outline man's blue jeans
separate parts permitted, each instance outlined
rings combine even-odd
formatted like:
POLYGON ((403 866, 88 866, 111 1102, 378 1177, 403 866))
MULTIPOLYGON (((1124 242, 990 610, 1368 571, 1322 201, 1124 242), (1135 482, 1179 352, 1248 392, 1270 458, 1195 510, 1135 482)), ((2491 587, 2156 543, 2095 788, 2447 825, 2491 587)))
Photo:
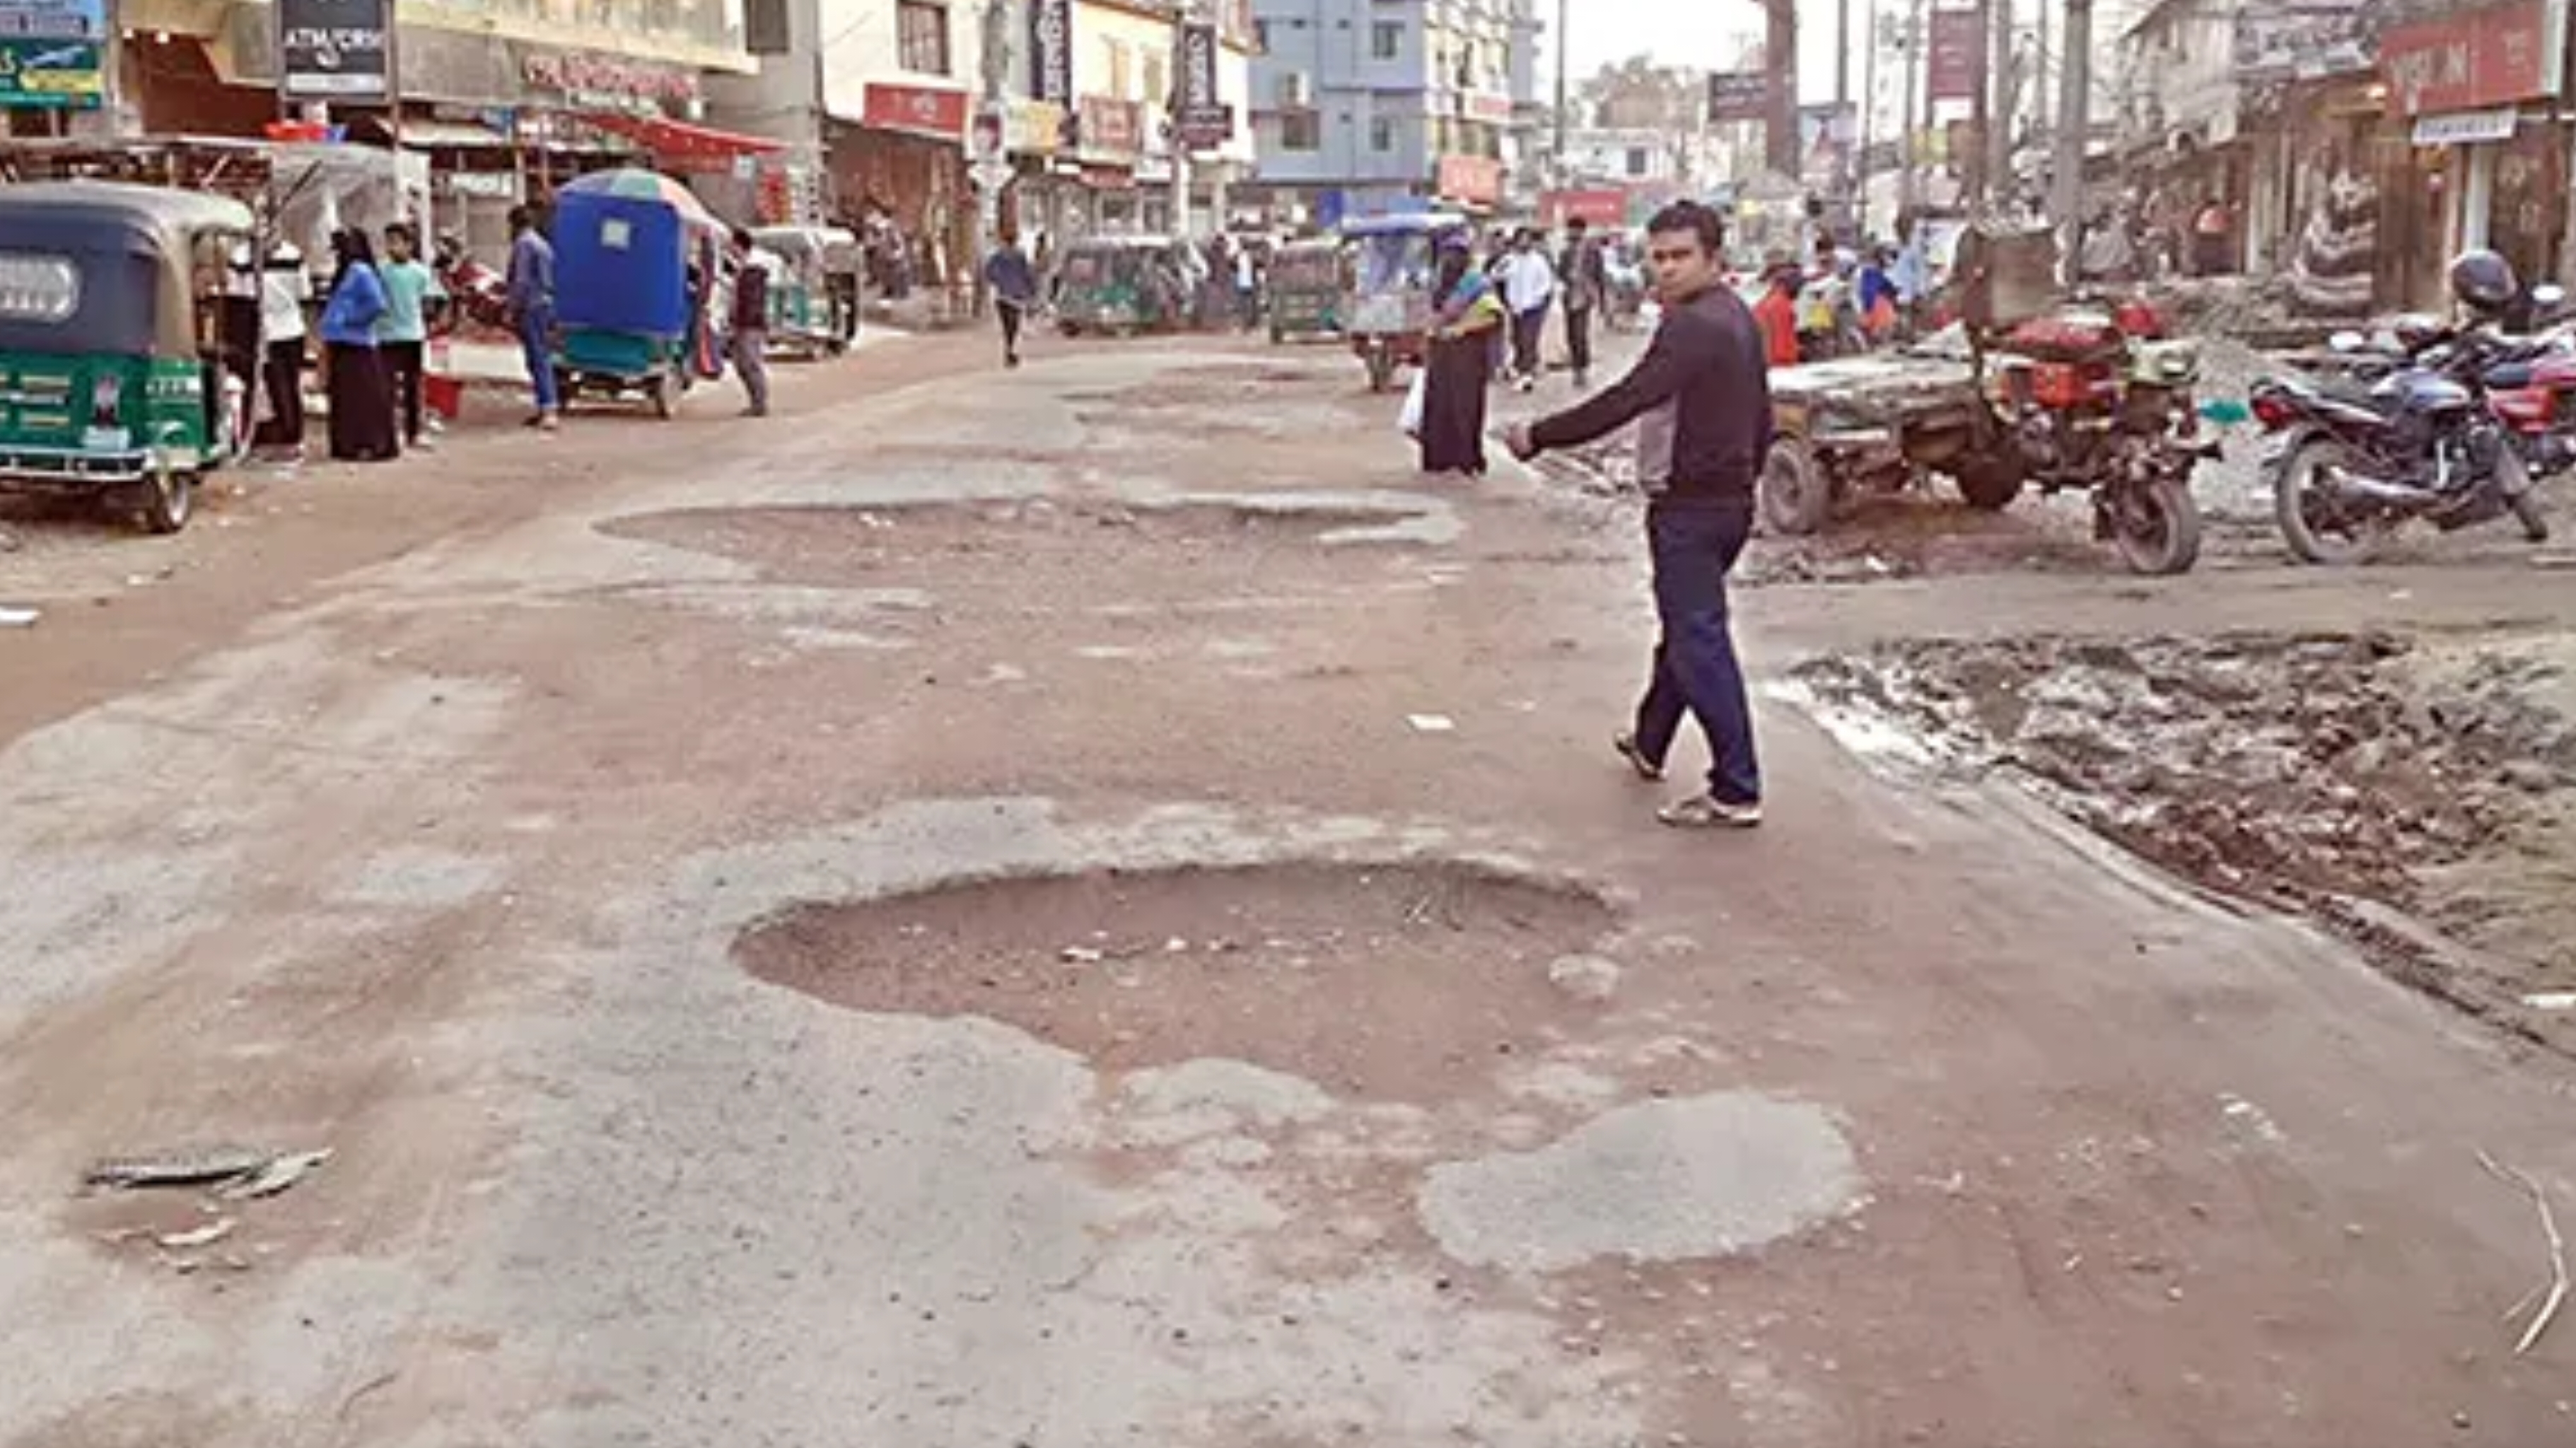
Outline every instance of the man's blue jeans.
POLYGON ((1668 496, 1651 503, 1647 515, 1654 592, 1661 629, 1648 687, 1637 708, 1635 735, 1640 753, 1659 764, 1664 760, 1686 715, 1696 717, 1708 739, 1713 760, 1709 783, 1711 796, 1729 805, 1759 803, 1762 794, 1751 714, 1744 677, 1731 637, 1726 577, 1750 539, 1752 520, 1750 500, 1676 499, 1668 496))
POLYGON ((525 363, 533 388, 535 405, 540 413, 553 413, 559 409, 560 396, 551 352, 555 318, 549 308, 530 308, 522 314, 519 329, 525 363))

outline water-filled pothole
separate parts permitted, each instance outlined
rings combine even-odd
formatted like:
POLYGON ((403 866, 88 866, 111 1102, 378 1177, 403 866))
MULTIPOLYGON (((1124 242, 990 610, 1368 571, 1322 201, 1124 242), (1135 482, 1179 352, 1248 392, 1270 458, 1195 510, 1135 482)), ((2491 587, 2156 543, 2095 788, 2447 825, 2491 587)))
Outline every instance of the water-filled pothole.
POLYGON ((1085 1056, 1106 1070, 1132 1070, 1212 1056, 1248 1060, 1346 1092, 1385 1100, 1430 1099, 1489 1079, 1499 1055, 1531 1048, 1539 1029, 1571 1008, 1547 977, 1549 961, 1590 944, 1614 923, 1608 904, 1575 888, 1453 864, 1370 866, 1303 863, 1260 867, 1086 874, 973 883, 877 901, 798 905, 753 925, 736 944, 736 958, 756 978, 868 1012, 994 1018, 1085 1056))
POLYGON ((834 505, 683 509, 624 516, 598 525, 603 533, 747 563, 772 583, 827 587, 850 586, 860 575, 897 567, 999 558, 1022 570, 1057 558, 1112 575, 1124 557, 1151 552, 1157 568, 1197 559, 1229 570, 1259 565, 1267 556, 1308 568, 1342 549, 1333 545, 1375 542, 1425 544, 1443 541, 1421 512, 1398 505, 1372 508, 1254 497, 1237 502, 1209 500, 1145 508, 1107 502, 1004 501, 864 507, 834 505))

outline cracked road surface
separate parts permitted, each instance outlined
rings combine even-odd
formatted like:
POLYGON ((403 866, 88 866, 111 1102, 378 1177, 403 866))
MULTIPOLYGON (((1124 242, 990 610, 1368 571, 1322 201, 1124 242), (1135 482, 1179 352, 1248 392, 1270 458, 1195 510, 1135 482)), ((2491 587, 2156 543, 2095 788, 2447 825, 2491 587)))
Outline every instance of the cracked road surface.
MULTIPOLYGON (((323 473, 237 503, 241 527, 180 539, 170 579, 125 593, 130 542, 98 535, 0 560, 0 592, 41 596, 47 621, 0 643, 12 730, 0 776, 0 1106, 16 1137, 0 1166, 0 1442, 8 1448, 707 1445, 1620 1448, 1640 1444, 2539 1444, 2576 1433, 2576 1326, 2517 1360, 2503 1315, 2547 1270, 2530 1203, 2478 1170, 2481 1149, 2576 1203, 2563 1064, 2447 1015, 2301 924, 2217 902, 2123 858, 2001 784, 1891 774, 1780 703, 1763 706, 1773 822, 1747 837, 1665 833, 1605 745, 1640 671, 1648 624, 1631 514, 1522 473, 1471 489, 1423 482, 1344 357, 1209 343, 1055 348, 1016 374, 981 371, 985 340, 947 339, 798 378, 772 421, 584 422, 550 445, 486 437, 393 477, 323 473), (160 1246, 213 1220, 189 1192, 74 1196, 93 1158, 223 1142, 337 1154, 204 1248, 160 1246)), ((2482 622, 2576 608, 2492 568, 2333 578, 2244 570, 2145 584, 2101 571, 1748 590, 1742 624, 1758 671, 1900 634, 2482 622)))

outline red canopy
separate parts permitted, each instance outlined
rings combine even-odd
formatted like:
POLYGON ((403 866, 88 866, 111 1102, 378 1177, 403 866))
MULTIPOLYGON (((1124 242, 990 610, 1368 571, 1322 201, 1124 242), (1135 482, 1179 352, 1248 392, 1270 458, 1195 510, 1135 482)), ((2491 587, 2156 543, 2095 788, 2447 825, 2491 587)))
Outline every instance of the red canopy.
MULTIPOLYGON (((614 112, 586 113, 582 119, 597 128, 636 141, 663 163, 724 163, 745 155, 772 155, 784 152, 788 144, 774 139, 752 136, 665 118, 614 112)), ((671 165, 670 169, 688 169, 683 165, 671 165)))

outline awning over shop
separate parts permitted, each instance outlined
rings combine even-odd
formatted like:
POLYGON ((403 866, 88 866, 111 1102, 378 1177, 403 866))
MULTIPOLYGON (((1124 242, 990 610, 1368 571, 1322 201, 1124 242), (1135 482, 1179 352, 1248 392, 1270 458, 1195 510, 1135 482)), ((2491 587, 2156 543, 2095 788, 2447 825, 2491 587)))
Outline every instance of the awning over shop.
POLYGON ((740 157, 783 154, 788 148, 787 142, 721 130, 666 118, 614 112, 584 112, 581 119, 600 130, 629 138, 665 162, 725 163, 740 157))

